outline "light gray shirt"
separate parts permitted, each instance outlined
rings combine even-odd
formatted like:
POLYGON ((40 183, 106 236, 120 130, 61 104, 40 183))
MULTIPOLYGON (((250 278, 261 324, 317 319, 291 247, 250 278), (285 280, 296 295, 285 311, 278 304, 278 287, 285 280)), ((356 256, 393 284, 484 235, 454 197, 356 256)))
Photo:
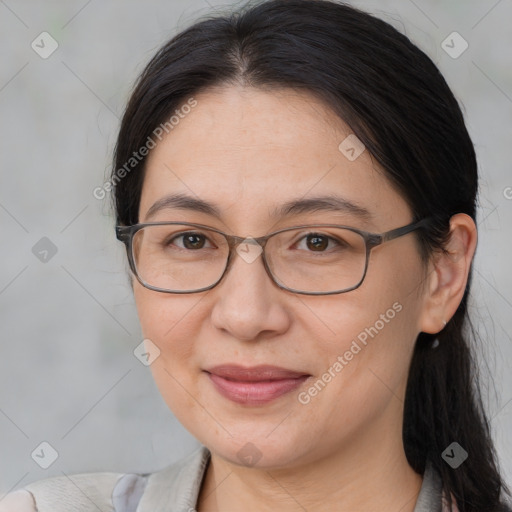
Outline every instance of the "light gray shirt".
MULTIPOLYGON (((26 486, 18 492, 30 492, 37 508, 24 506, 18 508, 14 506, 9 509, 24 512, 184 512, 195 512, 201 484, 210 456, 209 450, 202 446, 187 457, 157 472, 142 474, 114 473, 85 473, 66 476, 59 476, 37 481, 26 486)), ((428 463, 423 477, 423 481, 414 512, 442 512, 442 491, 440 478, 428 463)), ((0 501, 0 512, 4 510, 0 501)))

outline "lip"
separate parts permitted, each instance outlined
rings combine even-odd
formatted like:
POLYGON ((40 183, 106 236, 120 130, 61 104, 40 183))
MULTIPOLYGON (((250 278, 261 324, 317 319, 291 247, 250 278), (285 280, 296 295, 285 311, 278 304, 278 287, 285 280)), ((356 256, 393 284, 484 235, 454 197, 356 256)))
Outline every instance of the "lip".
POLYGON ((312 375, 303 372, 299 372, 279 367, 267 365, 248 367, 227 364, 213 367, 205 371, 216 389, 220 394, 234 402, 247 405, 261 405, 271 402, 279 397, 292 391, 312 375))

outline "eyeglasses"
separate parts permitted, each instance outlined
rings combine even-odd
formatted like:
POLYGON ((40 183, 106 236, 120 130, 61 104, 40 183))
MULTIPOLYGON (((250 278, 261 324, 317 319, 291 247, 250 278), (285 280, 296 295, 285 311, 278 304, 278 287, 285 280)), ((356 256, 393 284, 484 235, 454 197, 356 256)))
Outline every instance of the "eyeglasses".
POLYGON ((151 290, 167 293, 195 293, 211 289, 221 281, 230 266, 234 250, 248 263, 252 263, 262 252, 263 264, 268 274, 278 287, 295 293, 311 295, 324 295, 344 293, 358 288, 364 280, 368 266, 370 251, 379 245, 430 225, 431 217, 379 234, 368 232, 347 226, 331 224, 304 225, 285 228, 257 238, 246 238, 230 235, 212 227, 200 224, 173 221, 135 224, 130 226, 116 226, 116 238, 125 244, 131 270, 141 284, 151 290))

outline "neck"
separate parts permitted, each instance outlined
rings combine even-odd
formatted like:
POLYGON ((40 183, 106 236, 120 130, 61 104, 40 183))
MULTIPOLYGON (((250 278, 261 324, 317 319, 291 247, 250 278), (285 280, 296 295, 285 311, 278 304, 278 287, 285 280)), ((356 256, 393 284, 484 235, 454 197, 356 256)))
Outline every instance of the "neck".
POLYGON ((352 439, 337 450, 330 450, 329 454, 319 459, 291 467, 262 469, 257 467, 247 468, 230 462, 212 453, 198 500, 198 512, 220 512, 228 510, 242 510, 275 511, 277 502, 281 512, 304 511, 312 512, 349 511, 360 510, 380 512, 413 512, 422 483, 422 478, 409 466, 403 449, 401 424, 392 430, 389 425, 372 424, 373 432, 357 433, 357 440, 352 439), (393 435, 387 435, 391 430, 393 435))

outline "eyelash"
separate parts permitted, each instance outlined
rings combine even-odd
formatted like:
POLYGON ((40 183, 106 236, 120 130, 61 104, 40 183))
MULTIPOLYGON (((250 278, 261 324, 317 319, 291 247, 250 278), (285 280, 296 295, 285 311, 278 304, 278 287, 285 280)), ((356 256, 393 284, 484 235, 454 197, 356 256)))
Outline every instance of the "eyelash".
MULTIPOLYGON (((294 244, 295 245, 305 239, 309 236, 314 236, 326 238, 330 241, 334 242, 337 246, 342 247, 347 245, 347 244, 323 233, 313 232, 302 234, 294 244)), ((205 234, 198 232, 184 232, 177 235, 173 235, 170 239, 166 240, 164 244, 165 246, 169 246, 175 239, 182 238, 188 235, 193 235, 202 237, 207 240, 210 240, 205 234)), ((178 247, 179 249, 188 251, 190 250, 183 247, 178 247)), ((316 252, 314 251, 306 251, 309 252, 316 252)), ((328 252, 326 251, 319 251, 322 252, 328 252)))

